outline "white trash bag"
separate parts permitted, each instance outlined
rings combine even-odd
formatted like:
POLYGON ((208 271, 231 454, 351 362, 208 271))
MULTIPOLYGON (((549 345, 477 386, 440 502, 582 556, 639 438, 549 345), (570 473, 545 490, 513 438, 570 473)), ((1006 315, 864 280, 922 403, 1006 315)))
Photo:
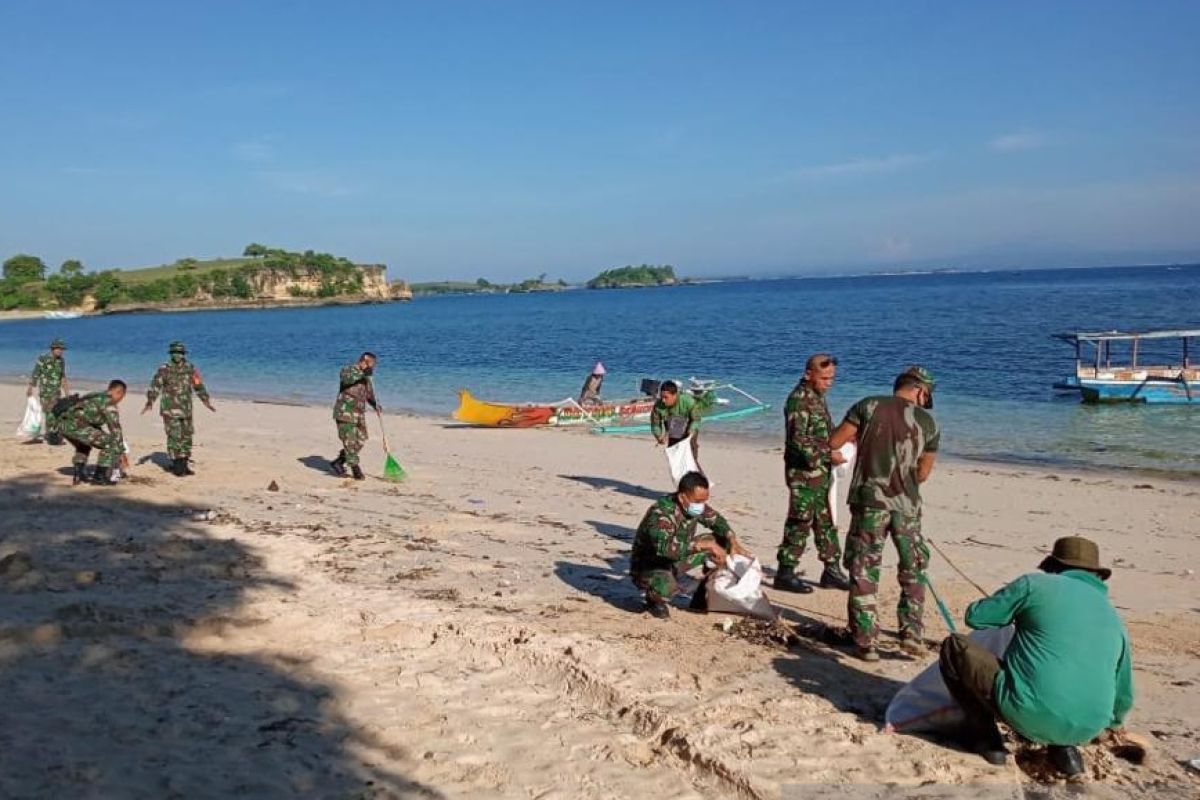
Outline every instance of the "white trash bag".
MULTIPOLYGON (((950 694, 941 675, 939 664, 935 662, 899 690, 888 706, 885 715, 885 732, 927 732, 950 729, 961 724, 965 718, 962 709, 950 694)), ((968 636, 972 641, 984 647, 998 657, 1002 658, 1015 632, 1015 627, 1010 625, 1003 628, 972 631, 968 636)))
POLYGON ((673 481, 673 486, 677 486, 682 477, 687 473, 700 471, 692 450, 692 436, 688 437, 674 445, 666 448, 666 454, 673 481))
POLYGON ((36 438, 41 435, 45 420, 45 416, 38 396, 35 394, 28 397, 24 417, 16 431, 16 436, 21 437, 36 438))
POLYGON ((708 612, 742 614, 766 620, 775 620, 776 613, 765 596, 761 587, 764 577, 762 567, 758 559, 735 554, 727 556, 725 565, 708 578, 707 595, 707 608, 708 612))
POLYGON ((854 442, 847 442, 838 450, 845 459, 844 463, 834 466, 831 472, 831 481, 828 496, 828 500, 832 523, 836 527, 838 520, 838 497, 840 485, 850 480, 853 472, 857 449, 854 442))

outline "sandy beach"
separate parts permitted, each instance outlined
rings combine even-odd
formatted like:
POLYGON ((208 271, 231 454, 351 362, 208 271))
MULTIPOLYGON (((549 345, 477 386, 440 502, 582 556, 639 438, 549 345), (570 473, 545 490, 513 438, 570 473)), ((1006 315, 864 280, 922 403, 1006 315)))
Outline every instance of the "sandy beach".
MULTIPOLYGON (((20 386, 0 385, 0 795, 7 798, 392 797, 468 798, 779 798, 820 796, 812 787, 833 787, 855 797, 893 796, 897 785, 920 797, 1014 797, 1069 788, 1036 782, 1037 765, 999 769, 936 740, 880 732, 884 708, 895 690, 935 659, 903 659, 894 643, 895 555, 888 546, 883 584, 884 659, 867 665, 814 638, 779 647, 732 636, 721 629, 722 616, 676 612, 665 622, 637 613, 639 598, 626 575, 631 535, 649 502, 670 489, 665 460, 648 439, 606 438, 573 431, 464 429, 442 420, 388 414, 388 435, 410 478, 401 484, 336 480, 324 466, 338 448, 328 409, 215 399, 217 415, 197 406, 196 476, 180 480, 166 473, 163 435, 157 414, 138 415, 144 396, 133 390, 121 410, 135 467, 117 487, 70 486, 70 448, 22 444, 12 435, 24 403, 20 386)), ((1055 537, 1075 533, 1095 539, 1115 572, 1109 587, 1133 639, 1137 701, 1128 726, 1151 744, 1149 762, 1137 767, 1096 744, 1084 749, 1091 773, 1085 796, 1191 798, 1200 793, 1200 776, 1183 762, 1200 756, 1200 594, 1198 590, 1200 485, 1138 474, 1039 470, 978 462, 940 464, 926 489, 926 533, 974 580, 990 590, 1035 567, 1055 537)), ((712 435, 704 443, 703 460, 715 483, 712 503, 771 568, 786 505, 779 449, 712 435)), ((845 594, 820 590, 808 596, 769 595, 804 630, 844 623, 845 594)), ((930 576, 957 619, 978 593, 935 553, 930 576)), ((384 458, 374 420, 363 466, 377 477, 384 458)), ((931 602, 925 621, 931 643, 947 633, 931 602)), ((810 551, 803 565, 812 576, 819 566, 810 551)))

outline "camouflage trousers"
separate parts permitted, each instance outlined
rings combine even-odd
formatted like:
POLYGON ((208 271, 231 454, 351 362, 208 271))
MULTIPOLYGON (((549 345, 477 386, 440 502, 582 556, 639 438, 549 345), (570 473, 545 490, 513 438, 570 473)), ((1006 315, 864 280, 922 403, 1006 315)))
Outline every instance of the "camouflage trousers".
POLYGON ((647 601, 653 603, 668 602, 679 590, 678 582, 672 569, 652 569, 632 574, 633 583, 645 592, 647 601))
POLYGON ((96 464, 101 467, 112 467, 117 464, 124 450, 124 444, 120 435, 116 433, 89 426, 77 427, 68 422, 62 425, 62 434, 71 442, 75 449, 72 464, 86 464, 92 448, 101 450, 96 464))
POLYGON ((39 393, 39 399, 43 410, 44 424, 42 432, 43 436, 50 435, 61 432, 61 427, 59 418, 51 413, 51 409, 61 396, 60 391, 56 389, 51 393, 39 393))
POLYGON ((820 560, 826 564, 836 564, 842 555, 837 529, 833 523, 828 501, 828 480, 816 487, 810 486, 797 470, 785 469, 785 477, 789 492, 788 515, 784 525, 783 538, 777 552, 778 566, 796 568, 804 552, 811 532, 820 560))
POLYGON ((857 645, 863 647, 872 646, 878 634, 877 594, 885 542, 890 533, 899 557, 898 580, 902 591, 897 611, 901 636, 920 638, 923 634, 923 615, 925 599, 924 572, 929 562, 929 549, 921 534, 921 517, 878 508, 852 507, 852 519, 846 542, 845 563, 851 582, 848 599, 849 628, 857 645))
POLYGON ((365 419, 361 416, 358 420, 349 422, 337 421, 338 436, 342 443, 343 452, 346 464, 351 466, 360 464, 359 454, 369 437, 365 419))
POLYGON ((163 414, 162 418, 167 438, 167 449, 170 459, 185 459, 190 457, 193 442, 194 426, 192 415, 178 416, 163 414))

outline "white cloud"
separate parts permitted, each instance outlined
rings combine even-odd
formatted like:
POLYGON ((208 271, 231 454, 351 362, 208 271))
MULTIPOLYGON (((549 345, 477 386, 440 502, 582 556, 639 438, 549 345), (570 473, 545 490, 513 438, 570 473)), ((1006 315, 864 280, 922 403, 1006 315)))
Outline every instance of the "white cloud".
POLYGON ((896 154, 882 157, 868 158, 858 158, 840 162, 805 167, 795 171, 794 176, 799 178, 812 177, 889 173, 918 166, 932 160, 932 154, 896 154))
POLYGON ((1017 152, 1043 148, 1049 145, 1049 140, 1044 134, 1028 131, 998 135, 989 142, 989 148, 996 152, 1017 152))

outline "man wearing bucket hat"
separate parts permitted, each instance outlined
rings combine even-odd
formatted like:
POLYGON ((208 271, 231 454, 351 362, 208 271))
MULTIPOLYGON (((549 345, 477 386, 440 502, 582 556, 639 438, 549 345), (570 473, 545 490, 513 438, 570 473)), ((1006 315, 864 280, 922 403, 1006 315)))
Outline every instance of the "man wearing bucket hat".
POLYGON ((46 442, 51 445, 59 445, 64 443, 58 418, 51 413, 51 409, 57 400, 69 392, 65 363, 63 355, 66 348, 65 341, 56 337, 50 344, 49 352, 38 357, 30 377, 26 396, 32 396, 37 393, 42 407, 45 420, 44 430, 46 442))
POLYGON ((848 441, 857 440, 858 453, 848 495, 852 521, 846 539, 844 562, 851 580, 848 602, 849 631, 863 661, 878 661, 875 643, 878 635, 877 594, 885 540, 891 536, 899 557, 898 579, 902 591, 897 610, 903 651, 918 656, 923 650, 924 571, 929 562, 929 549, 921 533, 922 500, 919 486, 930 477, 940 441, 940 431, 929 410, 933 406, 934 377, 925 367, 912 366, 895 378, 893 395, 868 397, 852 406, 830 440, 830 449, 837 450, 848 441))
POLYGON ((583 406, 595 405, 601 402, 600 395, 601 389, 606 371, 606 369, 602 362, 598 361, 585 381, 581 390, 578 403, 583 406))
POLYGON ((965 622, 973 629, 1014 626, 1016 632, 1001 659, 960 633, 943 640, 939 666, 947 687, 966 713, 965 743, 996 766, 1005 763, 1006 749, 995 721, 998 717, 1026 739, 1048 746, 1051 764, 1071 778, 1085 771, 1077 745, 1088 742, 1106 729, 1120 727, 1133 704, 1131 650, 1127 632, 1110 601, 1105 584, 1112 572, 1101 565, 1097 544, 1085 538, 1073 536, 1058 539, 1036 573, 1027 574, 967 608, 965 622))
POLYGON ((194 474, 189 465, 194 432, 192 397, 193 392, 200 397, 201 402, 211 411, 215 411, 198 368, 186 359, 187 350, 183 342, 175 341, 170 344, 168 350, 170 360, 159 367, 154 376, 147 392, 147 400, 141 414, 146 414, 161 395, 160 410, 167 437, 167 450, 172 463, 169 471, 180 477, 194 474))

